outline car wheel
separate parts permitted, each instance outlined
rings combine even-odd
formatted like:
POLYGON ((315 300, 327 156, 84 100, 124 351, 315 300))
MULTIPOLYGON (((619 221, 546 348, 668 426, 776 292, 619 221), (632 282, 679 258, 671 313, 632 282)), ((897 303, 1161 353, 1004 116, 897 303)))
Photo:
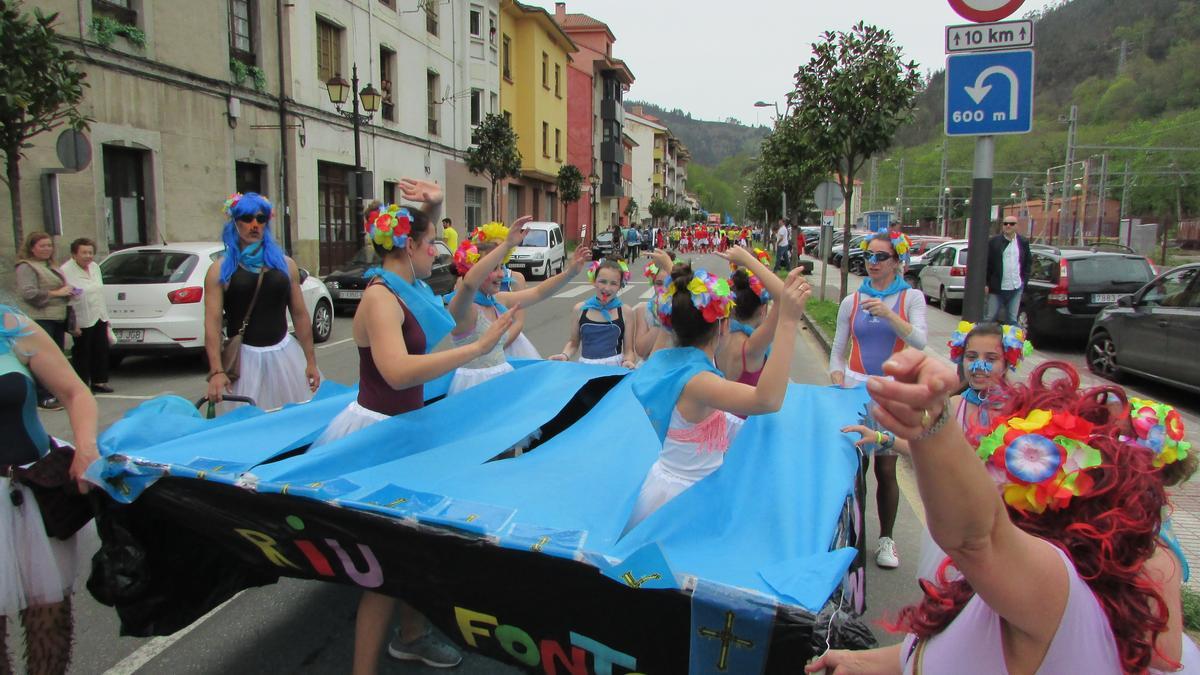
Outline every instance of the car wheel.
POLYGON ((1085 352, 1088 368, 1093 373, 1114 382, 1120 382, 1122 375, 1118 365, 1116 346, 1110 335, 1100 330, 1090 338, 1085 352))
POLYGON ((320 301, 317 305, 314 310, 312 321, 313 342, 320 343, 326 342, 332 334, 333 314, 331 306, 326 301, 320 301))
POLYGON ((948 311, 948 300, 945 288, 943 285, 939 290, 938 303, 939 307, 944 311, 948 311))
POLYGON ((1017 317, 1017 326, 1025 333, 1026 339, 1033 343, 1035 342, 1034 332, 1031 327, 1028 311, 1024 309, 1019 309, 1017 317))

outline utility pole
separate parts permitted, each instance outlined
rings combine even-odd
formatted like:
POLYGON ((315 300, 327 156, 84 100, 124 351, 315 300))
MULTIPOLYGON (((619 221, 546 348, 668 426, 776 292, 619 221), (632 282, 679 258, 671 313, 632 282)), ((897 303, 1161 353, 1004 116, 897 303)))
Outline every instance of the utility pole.
POLYGON ((990 233, 990 217, 993 186, 995 141, 994 136, 983 135, 976 138, 970 214, 972 218, 964 236, 968 239, 967 257, 967 275, 962 308, 963 320, 977 322, 984 317, 984 289, 986 282, 987 243, 990 233))
POLYGON ((1082 246, 1085 240, 1087 217, 1086 210, 1089 202, 1090 190, 1091 157, 1084 159, 1083 166, 1082 188, 1080 193, 1076 198, 1076 219, 1078 222, 1078 228, 1077 243, 1082 246))
POLYGON ((1045 234, 1049 237, 1049 242, 1054 242, 1053 228, 1050 227, 1050 218, 1052 182, 1052 170, 1048 168, 1044 185, 1043 214, 1043 222, 1045 230, 1045 234))
POLYGON ((1060 234, 1065 241, 1072 241, 1074 232, 1068 233, 1064 230, 1067 220, 1070 194, 1073 174, 1074 152, 1075 133, 1078 109, 1076 105, 1071 105, 1068 131, 1062 195, 1062 201, 1060 205, 1059 224, 1060 234))
POLYGON ((1101 164, 1098 194, 1097 225, 1097 241, 1103 236, 1104 220, 1106 205, 1107 173, 1108 169, 1107 164, 1107 153, 1101 154, 1101 164))
MULTIPOLYGON (((1122 193, 1120 205, 1119 225, 1125 221, 1127 212, 1127 206, 1131 184, 1130 173, 1130 162, 1126 159, 1122 181, 1122 193)), ((1127 235, 1126 242, 1121 242, 1127 246, 1131 243, 1132 237, 1132 222, 1126 228, 1127 235)))
POLYGON ((870 188, 868 198, 868 206, 867 210, 875 210, 876 206, 877 186, 877 157, 871 157, 870 180, 870 188))
POLYGON ((899 159, 898 180, 898 184, 896 214, 896 220, 903 222, 904 196, 904 158, 899 159))
POLYGON ((947 149, 946 140, 943 139, 940 171, 939 190, 939 212, 938 216, 940 225, 940 230, 939 235, 945 237, 947 233, 947 226, 946 221, 947 211, 946 196, 945 196, 947 177, 947 149))

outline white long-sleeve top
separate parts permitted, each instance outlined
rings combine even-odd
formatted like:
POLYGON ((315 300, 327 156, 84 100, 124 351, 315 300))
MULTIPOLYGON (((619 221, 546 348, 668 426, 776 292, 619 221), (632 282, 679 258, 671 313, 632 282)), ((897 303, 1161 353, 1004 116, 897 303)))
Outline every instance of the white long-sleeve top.
POLYGON ((90 263, 87 270, 82 269, 73 258, 63 263, 60 268, 67 281, 84 292, 72 298, 70 304, 75 313, 77 328, 88 328, 100 321, 108 321, 109 317, 104 293, 102 273, 98 264, 94 261, 90 263))
MULTIPOLYGON (((900 292, 904 294, 903 300, 906 320, 914 329, 906 336, 899 336, 907 345, 916 349, 924 349, 927 343, 927 328, 926 303, 921 292, 910 288, 900 292)), ((839 307, 836 331, 830 355, 829 373, 845 371, 849 372, 846 361, 851 333, 850 326, 854 304, 855 293, 844 297, 839 307)), ((898 293, 881 298, 888 307, 893 307, 896 303, 898 293)), ((861 373, 853 373, 860 379, 865 379, 868 375, 861 373)))

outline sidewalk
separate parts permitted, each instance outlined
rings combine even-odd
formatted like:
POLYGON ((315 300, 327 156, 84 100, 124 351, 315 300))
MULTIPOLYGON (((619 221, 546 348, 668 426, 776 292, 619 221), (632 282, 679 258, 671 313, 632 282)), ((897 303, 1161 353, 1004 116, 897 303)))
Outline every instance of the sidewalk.
MULTIPOLYGON (((1200 481, 1193 479, 1174 489, 1170 495, 1173 511, 1171 515, 1175 532, 1185 553, 1190 568, 1197 571, 1187 585, 1200 593, 1200 481)), ((927 325, 928 331, 927 352, 949 363, 947 344, 961 318, 930 306, 927 312, 927 325)), ((1200 417, 1190 410, 1178 409, 1179 413, 1184 420, 1188 432, 1188 440, 1193 443, 1193 452, 1200 451, 1200 417)), ((1024 377, 1037 365, 1056 358, 1035 350, 1023 363, 1018 375, 1024 377)), ((837 300, 840 270, 830 266, 827 279, 826 298, 837 300)), ((1085 367, 1075 364, 1083 387, 1087 387, 1111 383, 1090 373, 1085 367)), ((1132 396, 1154 399, 1156 397, 1140 392, 1137 384, 1125 384, 1125 389, 1132 396)), ((856 289, 862 278, 852 275, 849 284, 851 290, 856 289)), ((811 277, 814 283, 819 283, 820 262, 811 277)), ((833 336, 827 336, 831 344, 833 336)))

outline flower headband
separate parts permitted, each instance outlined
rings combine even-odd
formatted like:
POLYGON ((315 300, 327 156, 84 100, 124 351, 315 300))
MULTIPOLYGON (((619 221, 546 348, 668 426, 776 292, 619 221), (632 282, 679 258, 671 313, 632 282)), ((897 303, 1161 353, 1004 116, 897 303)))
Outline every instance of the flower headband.
MULTIPOLYGON (((494 243, 497 245, 504 245, 509 233, 509 228, 502 223, 493 221, 476 228, 472 232, 470 236, 471 241, 477 246, 487 243, 494 243)), ((511 249, 506 255, 501 264, 507 264, 512 256, 511 249)), ((473 265, 477 258, 470 263, 473 265)))
POLYGON ((453 256, 453 261, 456 269, 460 275, 464 275, 480 260, 481 256, 476 245, 471 238, 467 238, 460 243, 453 256))
MULTIPOLYGON (((1033 352, 1033 346, 1025 337, 1025 333, 1020 327, 1012 325, 1003 325, 1001 338, 1004 357, 1009 369, 1015 372, 1024 358, 1033 352)), ((950 360, 956 364, 961 364, 964 358, 967 337, 977 324, 965 321, 960 321, 947 344, 950 348, 950 360)))
MULTIPOLYGON (((715 276, 705 270, 701 269, 695 271, 692 279, 685 288, 690 294, 693 305, 700 310, 705 322, 714 323, 721 319, 728 318, 734 303, 727 280, 715 276)), ((670 329, 673 298, 676 292, 676 282, 672 281, 656 294, 652 301, 657 316, 661 325, 670 329)))
POLYGON ((1130 397, 1129 399, 1131 421, 1135 436, 1132 442, 1154 453, 1153 465, 1157 468, 1185 459, 1191 444, 1184 440, 1185 430, 1182 418, 1173 406, 1150 400, 1130 397))
POLYGON ((1092 490, 1095 480, 1086 472, 1101 465, 1103 459, 1101 452, 1087 443, 1094 424, 1069 413, 1035 409, 1023 417, 1013 416, 1000 420, 996 427, 979 441, 978 454, 1002 492, 1005 503, 1019 510, 1041 514, 1047 509, 1057 510, 1066 507, 1072 497, 1084 496, 1092 490))
POLYGON ((370 240, 386 250, 406 247, 411 230, 413 220, 411 214, 407 208, 403 208, 393 203, 384 208, 373 210, 368 216, 364 224, 364 230, 370 240))
MULTIPOLYGON (((905 256, 910 249, 911 243, 908 237, 902 233, 893 231, 889 233, 889 238, 897 256, 905 256)), ((873 236, 863 238, 860 242, 858 247, 864 251, 868 251, 870 242, 876 238, 873 236)))
MULTIPOLYGON (((621 272, 621 285, 623 286, 631 280, 631 273, 628 264, 623 260, 617 260, 616 263, 620 268, 621 272)), ((600 266, 605 262, 604 258, 592 261, 588 268, 587 275, 590 282, 594 282, 600 266)))
POLYGON ((643 271, 643 276, 648 279, 652 281, 656 279, 659 272, 657 265, 653 262, 649 262, 645 267, 643 271))
POLYGON ((738 267, 731 263, 731 272, 730 283, 732 286, 732 275, 741 269, 746 272, 749 282, 750 288, 759 299, 761 303, 766 304, 771 298, 770 294, 765 288, 760 279, 753 273, 747 269, 738 267))
POLYGON ((229 196, 225 201, 223 207, 223 211, 227 217, 232 218, 233 210, 244 195, 240 192, 236 192, 229 196))
POLYGON ((770 256, 768 252, 760 248, 753 248, 753 253, 756 258, 765 265, 770 265, 770 256))

